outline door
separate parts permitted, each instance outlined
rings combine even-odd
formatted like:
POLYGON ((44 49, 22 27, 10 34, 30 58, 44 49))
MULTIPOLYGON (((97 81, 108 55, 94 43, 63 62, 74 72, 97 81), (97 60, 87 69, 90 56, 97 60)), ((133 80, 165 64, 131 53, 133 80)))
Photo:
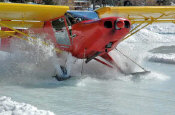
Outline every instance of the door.
POLYGON ((56 40, 59 45, 63 47, 68 48, 71 46, 70 38, 69 37, 70 35, 68 30, 66 21, 64 17, 62 17, 54 21, 52 21, 52 25, 54 29, 55 33, 56 40))

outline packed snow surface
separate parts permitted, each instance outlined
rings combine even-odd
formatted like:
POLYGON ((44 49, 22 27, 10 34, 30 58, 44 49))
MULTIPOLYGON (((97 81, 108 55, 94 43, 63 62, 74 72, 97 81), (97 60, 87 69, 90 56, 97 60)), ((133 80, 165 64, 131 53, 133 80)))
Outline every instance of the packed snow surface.
POLYGON ((0 97, 0 115, 55 115, 54 113, 49 111, 39 110, 35 107, 31 105, 23 103, 19 103, 12 100, 11 99, 11 98, 4 96, 2 97, 0 97))

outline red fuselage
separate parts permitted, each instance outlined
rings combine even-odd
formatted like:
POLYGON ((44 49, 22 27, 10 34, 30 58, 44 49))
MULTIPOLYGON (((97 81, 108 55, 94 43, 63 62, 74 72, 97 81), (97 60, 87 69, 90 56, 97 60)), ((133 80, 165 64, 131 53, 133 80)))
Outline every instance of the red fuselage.
MULTIPOLYGON (((82 16, 82 20, 78 21, 74 24, 73 22, 75 18, 69 17, 66 13, 65 16, 60 17, 54 20, 46 21, 43 28, 29 28, 26 32, 26 33, 32 31, 37 35, 38 34, 42 34, 46 35, 46 39, 50 40, 54 43, 55 47, 60 49, 64 51, 70 52, 74 57, 81 59, 86 59, 86 63, 87 63, 93 59, 109 67, 111 67, 110 65, 96 58, 98 56, 100 56, 107 61, 116 66, 116 64, 113 60, 108 54, 111 50, 113 50, 124 37, 129 33, 131 26, 130 27, 131 24, 129 20, 124 18, 118 17, 113 17, 103 18, 99 19, 98 17, 94 19, 88 19, 90 18, 83 19, 84 17, 82 16)), ((5 42, 2 41, 6 47, 9 42, 5 42)))
POLYGON ((78 58, 89 58, 94 55, 98 52, 100 52, 99 55, 101 55, 110 51, 114 49, 121 40, 127 35, 130 30, 130 24, 129 20, 123 18, 115 17, 109 17, 107 18, 103 18, 99 20, 95 20, 83 21, 72 26, 72 35, 76 35, 74 36, 76 37, 72 38, 72 47, 69 47, 72 49, 68 49, 72 54, 74 56, 78 58), (116 28, 116 23, 118 19, 122 25, 123 23, 123 27, 121 24, 121 28, 116 28))
POLYGON ((70 26, 72 27, 70 29, 65 17, 60 18, 64 18, 65 26, 64 31, 66 31, 67 37, 62 39, 68 39, 69 43, 69 45, 63 43, 61 44, 58 39, 59 38, 60 39, 62 33, 57 35, 54 34, 57 32, 63 31, 60 29, 59 31, 55 31, 52 21, 45 22, 45 25, 43 29, 38 31, 38 32, 35 31, 35 33, 46 33, 48 35, 47 38, 52 40, 51 41, 56 45, 54 46, 64 51, 70 52, 74 57, 81 59, 92 59, 98 56, 104 55, 114 49, 123 38, 129 33, 131 24, 129 20, 124 18, 116 17, 111 17, 93 20, 87 20, 79 22, 70 26))

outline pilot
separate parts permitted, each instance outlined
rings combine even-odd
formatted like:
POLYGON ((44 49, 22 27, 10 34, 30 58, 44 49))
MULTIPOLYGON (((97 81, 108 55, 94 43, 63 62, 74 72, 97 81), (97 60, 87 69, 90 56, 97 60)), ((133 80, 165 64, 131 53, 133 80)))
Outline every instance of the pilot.
POLYGON ((81 18, 77 18, 79 17, 75 18, 74 17, 73 22, 75 24, 81 22, 81 18))

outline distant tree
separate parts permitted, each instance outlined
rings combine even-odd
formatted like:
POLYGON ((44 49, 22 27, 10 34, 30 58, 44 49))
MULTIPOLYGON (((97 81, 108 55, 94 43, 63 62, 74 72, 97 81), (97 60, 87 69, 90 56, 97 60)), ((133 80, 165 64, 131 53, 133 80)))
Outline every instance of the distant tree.
POLYGON ((164 4, 162 5, 170 5, 172 0, 164 0, 164 4))
MULTIPOLYGON (((98 0, 90 0, 93 6, 93 9, 95 9, 97 4, 98 4, 98 0)), ((101 1, 103 0, 99 0, 101 1)))
MULTIPOLYGON (((132 4, 134 6, 142 6, 146 5, 146 1, 148 0, 129 0, 132 4)), ((152 0, 154 1, 156 0, 152 0)))
POLYGON ((19 3, 24 3, 26 1, 24 0, 9 0, 10 2, 19 3))
POLYGON ((156 1, 154 0, 146 0, 146 1, 145 5, 149 6, 153 6, 156 5, 156 1))
POLYGON ((117 0, 116 2, 115 0, 115 5, 118 6, 122 6, 123 5, 123 1, 121 0, 117 0))
POLYGON ((55 5, 56 3, 52 0, 43 0, 43 3, 49 5, 55 5))
POLYGON ((90 0, 93 5, 93 9, 95 9, 98 4, 100 7, 103 7, 107 5, 113 6, 117 5, 118 0, 90 0))
POLYGON ((120 0, 106 0, 106 4, 112 6, 116 6, 119 1, 120 3, 120 0))
POLYGON ((157 0, 157 5, 161 6, 164 5, 170 5, 172 0, 157 0))

